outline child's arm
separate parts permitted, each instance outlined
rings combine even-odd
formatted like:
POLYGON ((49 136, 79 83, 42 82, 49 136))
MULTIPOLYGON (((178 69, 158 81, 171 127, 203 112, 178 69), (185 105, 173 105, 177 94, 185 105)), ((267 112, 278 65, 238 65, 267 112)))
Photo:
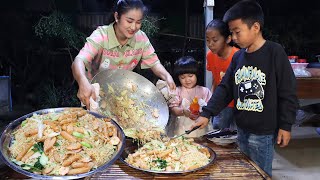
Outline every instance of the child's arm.
POLYGON ((215 90, 210 99, 208 102, 207 106, 205 106, 201 109, 204 111, 200 114, 200 116, 205 117, 209 119, 211 115, 212 116, 215 116, 230 103, 233 99, 233 86, 234 82, 233 75, 233 70, 236 66, 236 62, 232 61, 226 72, 226 73, 219 85, 215 88, 215 90))
POLYGON ((200 114, 200 116, 192 126, 190 129, 191 129, 196 126, 200 126, 201 129, 208 125, 209 119, 211 116, 215 116, 227 106, 233 99, 233 86, 234 82, 233 77, 233 70, 236 66, 236 62, 232 61, 226 72, 226 73, 221 82, 216 88, 209 101, 208 100, 208 105, 203 107, 202 110, 203 110, 200 114))
POLYGON ((288 60, 285 52, 280 45, 276 52, 274 61, 276 66, 276 80, 277 88, 278 110, 277 108, 278 116, 278 123, 279 131, 278 144, 282 142, 282 146, 286 144, 287 139, 290 139, 290 133, 292 125, 295 121, 296 117, 296 111, 298 107, 298 102, 296 94, 296 79, 293 72, 292 68, 288 60))
POLYGON ((190 114, 190 112, 189 112, 185 109, 184 109, 181 107, 173 107, 172 106, 171 111, 175 116, 187 116, 188 118, 188 114, 190 114))

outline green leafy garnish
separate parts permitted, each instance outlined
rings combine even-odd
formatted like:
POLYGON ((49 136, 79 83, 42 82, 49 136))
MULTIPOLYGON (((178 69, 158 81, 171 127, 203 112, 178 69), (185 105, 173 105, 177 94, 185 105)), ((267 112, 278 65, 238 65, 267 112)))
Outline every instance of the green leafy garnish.
POLYGON ((45 167, 40 163, 40 157, 39 157, 37 162, 34 164, 34 168, 41 170, 45 167))
POLYGON ((153 160, 153 162, 155 162, 158 168, 163 169, 165 169, 167 166, 167 161, 159 158, 157 160, 153 160))
POLYGON ((39 142, 33 145, 33 149, 31 149, 35 152, 38 152, 43 153, 44 151, 43 152, 43 147, 44 143, 43 142, 39 142))

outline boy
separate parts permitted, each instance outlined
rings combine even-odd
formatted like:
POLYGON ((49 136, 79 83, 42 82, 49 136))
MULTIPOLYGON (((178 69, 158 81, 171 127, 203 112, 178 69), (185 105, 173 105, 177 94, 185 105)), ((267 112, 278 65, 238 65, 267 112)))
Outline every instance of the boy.
POLYGON ((264 22, 264 17, 262 9, 257 2, 245 0, 237 3, 230 8, 224 16, 223 20, 227 23, 232 34, 233 41, 239 45, 242 49, 236 52, 228 69, 220 84, 206 106, 200 116, 191 128, 195 126, 201 125, 201 128, 205 127, 208 123, 210 116, 215 116, 234 99, 235 103, 235 118, 238 129, 238 142, 240 149, 261 167, 268 175, 272 176, 272 163, 275 139, 280 148, 287 146, 291 136, 291 127, 295 120, 297 105, 295 78, 294 74, 283 48, 278 44, 264 39, 262 35, 262 30, 264 22))

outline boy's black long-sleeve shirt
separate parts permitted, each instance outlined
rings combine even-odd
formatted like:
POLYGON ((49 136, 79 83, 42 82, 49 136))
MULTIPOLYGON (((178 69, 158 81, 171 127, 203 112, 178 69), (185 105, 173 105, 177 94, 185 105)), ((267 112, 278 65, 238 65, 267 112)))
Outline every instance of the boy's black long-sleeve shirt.
POLYGON ((276 129, 279 128, 287 131, 291 131, 291 127, 295 120, 297 107, 296 84, 296 80, 291 66, 284 50, 281 45, 267 40, 262 47, 256 51, 248 54, 244 49, 239 50, 233 57, 232 61, 225 75, 213 94, 206 107, 204 107, 201 116, 205 117, 216 116, 221 110, 227 106, 233 98, 235 102, 235 109, 234 113, 237 126, 251 133, 261 135, 274 134, 276 129))

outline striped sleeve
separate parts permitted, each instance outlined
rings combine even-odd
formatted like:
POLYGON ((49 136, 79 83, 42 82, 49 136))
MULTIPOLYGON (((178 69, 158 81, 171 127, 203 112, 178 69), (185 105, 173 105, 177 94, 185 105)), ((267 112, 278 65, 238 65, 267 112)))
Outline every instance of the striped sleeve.
POLYGON ((92 69, 92 65, 96 59, 97 55, 100 56, 99 54, 102 50, 103 48, 103 44, 107 42, 108 40, 107 34, 105 33, 103 33, 103 31, 102 27, 98 27, 86 40, 87 40, 84 46, 76 57, 76 59, 79 59, 83 61, 87 70, 87 75, 90 79, 93 70, 92 69))
POLYGON ((159 63, 160 63, 160 61, 153 47, 145 33, 143 33, 136 38, 136 39, 139 43, 139 41, 144 41, 141 43, 145 44, 143 46, 143 50, 141 62, 141 68, 144 69, 150 68, 159 63))

